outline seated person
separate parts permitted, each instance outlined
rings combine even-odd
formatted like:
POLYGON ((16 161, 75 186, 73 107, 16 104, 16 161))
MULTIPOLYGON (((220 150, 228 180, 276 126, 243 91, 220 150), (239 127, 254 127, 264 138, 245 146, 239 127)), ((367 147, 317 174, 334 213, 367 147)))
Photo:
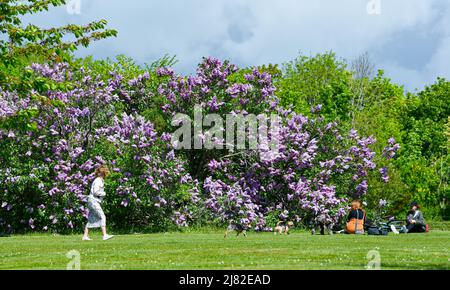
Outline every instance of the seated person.
POLYGON ((365 213, 362 209, 360 200, 353 200, 351 204, 351 209, 347 219, 346 231, 344 231, 348 234, 364 234, 364 225, 366 217, 365 213))
POLYGON ((419 210, 420 208, 419 204, 416 202, 412 202, 410 211, 407 213, 406 222, 406 226, 403 226, 399 232, 392 224, 391 229, 392 231, 397 234, 402 233, 419 233, 428 232, 428 226, 425 222, 422 212, 419 210))

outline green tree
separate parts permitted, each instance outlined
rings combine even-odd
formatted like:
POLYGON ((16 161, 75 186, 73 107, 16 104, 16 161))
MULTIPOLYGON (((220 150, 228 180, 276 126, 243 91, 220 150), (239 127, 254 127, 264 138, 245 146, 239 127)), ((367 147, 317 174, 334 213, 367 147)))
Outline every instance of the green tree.
POLYGON ((80 46, 87 46, 93 41, 98 40, 117 35, 117 31, 105 28, 107 24, 106 20, 95 21, 83 26, 71 24, 62 27, 42 28, 32 24, 22 25, 21 17, 25 15, 35 14, 43 11, 47 11, 50 7, 60 6, 65 4, 66 0, 29 0, 25 1, 11 0, 0 0, 0 85, 5 89, 10 89, 22 91, 27 91, 34 87, 32 83, 27 81, 29 76, 25 73, 24 69, 32 60, 39 59, 46 61, 61 61, 70 59, 70 54, 80 46), (69 42, 65 39, 71 39, 69 42))
POLYGON ((446 147, 448 153, 450 150, 450 115, 448 118, 448 121, 446 125, 445 126, 445 131, 444 133, 447 138, 447 142, 445 147, 446 147))
MULTIPOLYGON (((66 62, 72 64, 74 59, 72 53, 80 46, 87 46, 94 41, 117 35, 117 31, 105 28, 107 24, 106 20, 95 21, 83 26, 70 24, 62 27, 42 28, 32 24, 24 26, 21 17, 46 11, 51 7, 63 6, 66 0, 29 0, 25 1, 13 0, 0 0, 0 93, 8 91, 17 93, 21 97, 29 97, 32 91, 32 98, 41 98, 40 93, 53 89, 59 89, 63 91, 70 88, 70 84, 53 82, 47 78, 36 77, 28 67, 32 63, 50 63, 66 62)), ((6 119, 0 119, 0 128, 15 127, 26 129, 32 129, 33 125, 28 121, 38 112, 32 108, 28 110, 22 110, 17 114, 6 119)), ((50 101, 41 99, 50 103, 50 101)))
POLYGON ((381 180, 381 174, 368 177, 370 186, 366 199, 368 202, 368 208, 377 208, 380 199, 384 199, 388 201, 388 214, 396 215, 404 211, 411 197, 407 185, 403 182, 400 169, 395 166, 395 162, 390 164, 384 160, 381 156, 383 149, 389 138, 393 137, 400 144, 401 148, 398 155, 409 154, 403 149, 402 134, 402 130, 403 126, 401 122, 400 117, 405 108, 405 99, 402 86, 392 83, 390 79, 385 77, 383 71, 379 70, 376 76, 371 79, 368 78, 356 80, 357 84, 354 96, 356 101, 352 111, 352 119, 348 121, 347 126, 356 129, 360 134, 368 136, 373 135, 378 141, 373 149, 377 154, 375 159, 377 164, 381 167, 387 167, 389 178, 388 185, 381 180), (364 82, 360 88, 358 82, 364 82))
POLYGON ((399 158, 399 164, 402 168, 402 178, 408 185, 414 194, 413 198, 421 202, 430 209, 430 214, 437 216, 439 215, 448 218, 448 202, 450 193, 448 185, 448 178, 450 174, 450 163, 449 152, 447 146, 448 138, 446 135, 446 127, 450 113, 450 82, 442 78, 438 78, 433 85, 425 87, 425 89, 417 94, 408 94, 407 99, 407 106, 402 119, 404 135, 404 142, 406 154, 399 158))
POLYGON ((347 70, 347 64, 342 60, 338 59, 333 51, 322 54, 318 54, 312 57, 300 56, 294 60, 285 64, 283 70, 283 77, 275 83, 278 89, 278 95, 281 99, 281 104, 285 106, 293 106, 294 111, 305 114, 309 114, 310 108, 319 105, 323 105, 322 113, 330 119, 348 119, 350 111, 350 107, 352 96, 350 85, 352 76, 351 72, 347 70))

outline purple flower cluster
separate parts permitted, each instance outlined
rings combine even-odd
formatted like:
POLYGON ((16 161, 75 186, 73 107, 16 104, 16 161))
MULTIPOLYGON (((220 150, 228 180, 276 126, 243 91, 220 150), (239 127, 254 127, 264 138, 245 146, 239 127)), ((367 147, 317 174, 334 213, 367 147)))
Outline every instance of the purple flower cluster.
POLYGON ((390 181, 389 180, 388 169, 385 167, 381 168, 380 167, 379 171, 381 175, 382 180, 386 183, 390 181))
POLYGON ((53 65, 47 64, 41 64, 35 63, 30 66, 29 69, 49 80, 60 82, 68 81, 72 80, 73 73, 69 70, 69 65, 66 63, 58 63, 53 65))
POLYGON ((112 126, 97 129, 97 139, 104 139, 111 143, 116 149, 113 162, 114 168, 113 182, 117 184, 116 195, 120 197, 120 206, 129 208, 130 212, 144 206, 148 206, 158 209, 159 214, 170 215, 173 222, 179 226, 187 226, 194 214, 191 210, 199 201, 198 181, 192 179, 185 169, 185 163, 179 158, 175 156, 173 149, 166 146, 167 134, 163 134, 159 139, 152 123, 148 122, 142 116, 123 113, 121 118, 114 117, 112 126), (185 197, 179 198, 177 193, 184 190, 185 197))
POLYGON ((249 191, 245 191, 238 182, 232 185, 228 185, 220 180, 213 180, 211 176, 204 181, 204 190, 208 197, 205 202, 206 207, 212 212, 214 216, 219 218, 223 221, 233 221, 246 227, 249 228, 256 222, 260 227, 265 225, 264 217, 261 213, 260 207, 254 199, 254 197, 249 191))
POLYGON ((163 96, 167 99, 168 103, 163 106, 162 110, 172 115, 179 113, 183 113, 190 114, 194 105, 199 105, 208 113, 230 113, 233 109, 236 113, 243 112, 249 112, 258 107, 267 108, 268 104, 275 103, 267 100, 274 98, 275 87, 273 84, 271 75, 265 72, 261 73, 258 69, 254 69, 251 74, 245 75, 246 83, 230 83, 228 78, 239 69, 234 65, 211 58, 204 58, 203 62, 199 65, 196 76, 181 77, 177 75, 171 70, 167 68, 161 68, 157 70, 157 75, 165 78, 169 78, 167 82, 163 82, 158 88, 157 93, 163 96))
POLYGON ((400 145, 395 143, 395 139, 394 138, 390 138, 388 141, 388 145, 384 148, 382 155, 384 157, 388 160, 393 159, 391 158, 395 157, 397 151, 400 149, 400 145))
POLYGON ((378 205, 380 208, 386 207, 387 205, 387 201, 383 199, 380 199, 378 205))
POLYGON ((19 97, 16 93, 12 92, 2 91, 0 87, 0 119, 13 116, 17 114, 20 110, 27 109, 29 108, 29 104, 30 100, 29 98, 19 98, 19 97))

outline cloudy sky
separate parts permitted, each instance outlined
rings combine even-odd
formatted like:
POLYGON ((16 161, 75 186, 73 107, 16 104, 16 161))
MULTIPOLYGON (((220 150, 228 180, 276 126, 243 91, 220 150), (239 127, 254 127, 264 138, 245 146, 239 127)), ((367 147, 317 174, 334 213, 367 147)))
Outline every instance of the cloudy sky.
POLYGON ((68 0, 76 5, 53 9, 47 14, 33 16, 27 20, 45 27, 70 23, 80 24, 99 19, 109 20, 109 27, 119 30, 118 38, 104 40, 78 52, 79 56, 92 55, 96 58, 114 57, 119 54, 130 56, 140 63, 150 63, 166 54, 175 55, 179 61, 175 68, 186 74, 192 73, 203 56, 212 56, 230 60, 240 66, 246 66, 270 63, 282 63, 294 59, 300 52, 307 55, 333 50, 342 58, 350 60, 367 51, 373 62, 395 81, 405 85, 406 90, 413 91, 433 82, 439 75, 450 79, 450 1, 444 0, 249 0, 68 0))

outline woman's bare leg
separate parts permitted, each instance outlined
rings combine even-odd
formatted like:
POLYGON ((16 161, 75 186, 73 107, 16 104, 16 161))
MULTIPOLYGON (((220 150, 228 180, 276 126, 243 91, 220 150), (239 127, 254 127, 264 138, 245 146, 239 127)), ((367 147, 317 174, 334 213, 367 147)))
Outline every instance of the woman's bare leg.
POLYGON ((106 227, 107 226, 103 226, 102 228, 101 226, 103 237, 107 236, 106 227))
POLYGON ((89 230, 87 226, 86 225, 84 233, 84 237, 86 237, 87 239, 89 232, 89 230))

